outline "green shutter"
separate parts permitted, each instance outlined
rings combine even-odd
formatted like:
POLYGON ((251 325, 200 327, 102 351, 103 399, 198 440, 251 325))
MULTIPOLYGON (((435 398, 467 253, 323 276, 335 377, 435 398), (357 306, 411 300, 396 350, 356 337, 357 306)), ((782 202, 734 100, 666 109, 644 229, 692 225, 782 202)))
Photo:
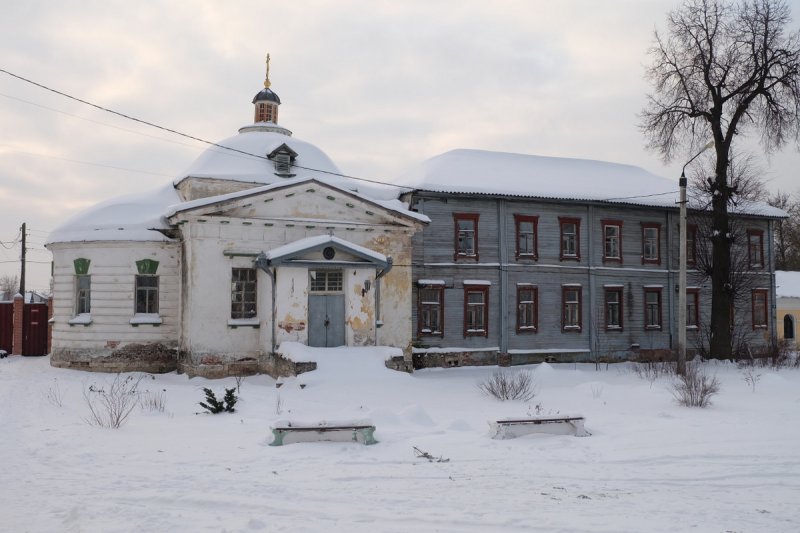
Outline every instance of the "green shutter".
POLYGON ((150 259, 144 259, 142 260, 136 261, 137 270, 139 274, 147 274, 152 275, 156 274, 157 269, 159 265, 158 261, 150 259))
POLYGON ((90 260, 85 258, 78 258, 74 260, 74 267, 76 275, 84 275, 88 274, 89 264, 90 266, 90 260))

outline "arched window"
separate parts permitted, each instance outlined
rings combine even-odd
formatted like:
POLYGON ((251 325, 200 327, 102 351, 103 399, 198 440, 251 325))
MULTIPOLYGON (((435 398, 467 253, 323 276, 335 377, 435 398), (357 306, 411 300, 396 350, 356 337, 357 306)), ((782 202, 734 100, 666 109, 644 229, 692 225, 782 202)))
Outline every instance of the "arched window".
POLYGON ((784 317, 784 332, 783 337, 788 340, 795 339, 795 328, 794 317, 787 313, 784 317))

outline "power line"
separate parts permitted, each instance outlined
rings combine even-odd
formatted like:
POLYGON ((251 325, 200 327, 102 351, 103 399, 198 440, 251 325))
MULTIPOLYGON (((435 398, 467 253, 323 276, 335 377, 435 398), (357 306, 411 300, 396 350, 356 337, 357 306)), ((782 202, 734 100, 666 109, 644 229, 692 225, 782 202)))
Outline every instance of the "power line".
POLYGON ((119 170, 128 172, 145 174, 166 177, 172 177, 174 176, 154 172, 127 168, 123 167, 79 160, 50 155, 19 150, 12 146, 5 144, 0 144, 2 146, 9 148, 18 154, 59 160, 69 162, 119 170))
MULTIPOLYGON (((226 151, 260 159, 269 160, 269 157, 226 146, 192 135, 125 114, 68 94, 0 68, 0 72, 22 81, 38 87, 42 89, 100 110, 135 122, 206 144, 226 151)), ((403 189, 414 189, 414 187, 406 185, 400 185, 383 181, 359 177, 295 164, 294 167, 344 178, 403 189)), ((615 201, 675 194, 675 192, 660 193, 616 198, 598 199, 598 201, 615 201)), ((128 170, 123 168, 108 166, 115 169, 128 170)), ((79 161, 74 162, 93 164, 79 161)))
POLYGON ((145 137, 163 141, 195 149, 199 147, 163 137, 161 137, 129 129, 84 117, 61 110, 2 93, 0 93, 0 96, 57 113, 88 122, 145 137))

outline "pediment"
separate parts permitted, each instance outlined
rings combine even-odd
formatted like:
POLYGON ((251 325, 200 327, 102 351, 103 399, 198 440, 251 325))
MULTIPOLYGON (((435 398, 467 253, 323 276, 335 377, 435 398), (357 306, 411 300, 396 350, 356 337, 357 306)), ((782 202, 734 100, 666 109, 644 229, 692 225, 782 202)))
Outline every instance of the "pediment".
POLYGON ((380 253, 332 235, 319 235, 298 240, 261 253, 257 260, 257 265, 262 268, 288 264, 310 263, 319 264, 356 264, 360 263, 386 269, 391 263, 392 259, 380 253))
POLYGON ((270 221, 294 221, 299 224, 307 221, 317 224, 325 222, 346 223, 369 225, 390 225, 406 227, 413 227, 424 221, 401 209, 393 209, 341 188, 314 180, 306 180, 285 185, 277 184, 188 203, 183 206, 178 206, 170 216, 171 219, 195 216, 212 217, 224 217, 270 221))

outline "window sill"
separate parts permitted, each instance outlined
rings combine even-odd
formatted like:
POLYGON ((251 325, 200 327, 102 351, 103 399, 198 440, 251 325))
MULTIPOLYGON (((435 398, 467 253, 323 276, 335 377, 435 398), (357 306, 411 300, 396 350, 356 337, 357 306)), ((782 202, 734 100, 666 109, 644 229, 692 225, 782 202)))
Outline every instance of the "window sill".
POLYGON ((659 331, 663 328, 659 325, 647 325, 649 326, 645 326, 645 330, 648 331, 659 331))
POLYGON ((688 330, 695 331, 699 330, 699 327, 696 325, 687 325, 686 328, 688 330))
POLYGON ((82 313, 77 315, 68 321, 68 323, 71 327, 77 325, 82 325, 85 327, 89 326, 93 321, 90 313, 82 313))
POLYGON ((619 332, 623 331, 623 327, 621 326, 606 326, 606 330, 608 331, 612 331, 619 332))
POLYGON ((533 327, 521 327, 517 329, 517 333, 520 334, 537 333, 537 328, 533 327))
POLYGON ((562 328, 562 332, 581 332, 582 329, 581 326, 565 326, 562 328))
POLYGON ((256 317, 257 318, 235 319, 229 319, 227 323, 228 327, 234 329, 240 327, 252 327, 257 329, 260 328, 260 320, 256 317))
POLYGON ((142 324, 147 325, 159 326, 162 324, 162 320, 160 316, 156 313, 136 313, 132 319, 131 317, 130 323, 132 326, 137 327, 142 324))

